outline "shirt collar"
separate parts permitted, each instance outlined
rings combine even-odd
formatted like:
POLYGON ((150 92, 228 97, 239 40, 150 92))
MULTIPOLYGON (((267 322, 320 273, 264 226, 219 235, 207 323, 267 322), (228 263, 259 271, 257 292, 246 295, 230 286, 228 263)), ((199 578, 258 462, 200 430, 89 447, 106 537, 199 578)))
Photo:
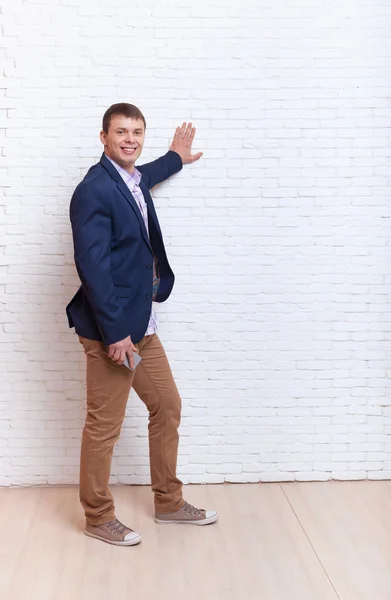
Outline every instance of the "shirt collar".
POLYGON ((105 154, 106 158, 111 162, 121 176, 124 181, 128 186, 132 186, 139 185, 141 180, 141 172, 135 167, 132 174, 124 169, 113 160, 105 154))

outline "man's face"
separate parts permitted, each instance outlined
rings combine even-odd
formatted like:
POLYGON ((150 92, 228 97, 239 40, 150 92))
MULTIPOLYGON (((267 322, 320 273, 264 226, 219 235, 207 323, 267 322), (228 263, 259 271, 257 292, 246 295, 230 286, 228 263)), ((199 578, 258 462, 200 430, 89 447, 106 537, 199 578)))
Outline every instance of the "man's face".
POLYGON ((145 129, 143 121, 129 118, 122 116, 113 116, 111 119, 108 133, 101 131, 100 138, 103 144, 106 155, 130 173, 133 172, 135 163, 141 154, 143 148, 145 136, 145 129))

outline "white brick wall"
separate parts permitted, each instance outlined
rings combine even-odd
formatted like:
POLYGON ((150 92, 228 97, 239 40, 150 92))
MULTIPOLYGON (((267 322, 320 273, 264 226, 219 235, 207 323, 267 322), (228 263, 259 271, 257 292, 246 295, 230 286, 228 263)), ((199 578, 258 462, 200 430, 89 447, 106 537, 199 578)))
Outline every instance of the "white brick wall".
MULTIPOLYGON (((72 190, 101 152, 98 136, 102 113, 112 102, 129 101, 141 106, 148 120, 145 161, 165 152, 176 124, 191 119, 198 128, 196 150, 204 149, 204 159, 156 190, 155 197, 177 283, 172 299, 160 309, 161 331, 184 401, 179 471, 186 482, 240 482, 391 477, 390 333, 391 329, 390 203, 390 2, 386 0, 267 0, 200 4, 183 0, 167 7, 145 0, 138 6, 125 0, 84 1, 70 0, 4 0, 1 18, 0 133, 2 179, 0 195, 0 484, 77 483, 80 439, 84 413, 84 357, 76 337, 68 330, 63 308, 78 286, 73 263, 68 207, 72 190)), ((113 482, 148 483, 146 412, 139 400, 132 396, 113 467, 113 482)))

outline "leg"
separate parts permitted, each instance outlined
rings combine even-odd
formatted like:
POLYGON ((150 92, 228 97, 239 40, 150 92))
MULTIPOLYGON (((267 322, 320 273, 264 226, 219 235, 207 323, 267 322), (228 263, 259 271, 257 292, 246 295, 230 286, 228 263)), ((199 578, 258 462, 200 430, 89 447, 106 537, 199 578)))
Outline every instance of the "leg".
POLYGON ((142 361, 136 369, 133 386, 140 398, 145 404, 149 412, 149 439, 152 488, 154 494, 156 512, 167 513, 176 511, 183 506, 184 502, 182 498, 182 483, 176 476, 178 445, 179 438, 178 431, 181 414, 181 400, 163 347, 157 335, 153 334, 144 338, 139 345, 139 350, 142 361))
POLYGON ((87 414, 82 439, 80 474, 80 499, 86 515, 87 523, 95 526, 112 521, 115 517, 114 512, 114 502, 108 486, 113 450, 115 444, 119 437, 134 374, 125 367, 116 365, 108 356, 101 342, 80 338, 83 345, 87 360, 87 414))

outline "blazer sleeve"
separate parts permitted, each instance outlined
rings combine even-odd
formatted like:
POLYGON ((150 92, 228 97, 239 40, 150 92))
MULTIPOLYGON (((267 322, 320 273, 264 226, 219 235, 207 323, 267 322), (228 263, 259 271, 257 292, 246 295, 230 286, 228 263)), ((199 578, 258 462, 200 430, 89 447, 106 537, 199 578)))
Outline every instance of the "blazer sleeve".
POLYGON ((137 166, 137 169, 141 172, 144 184, 150 189, 159 183, 160 183, 181 170, 183 166, 181 157, 175 151, 169 151, 167 154, 154 161, 141 166, 137 166))
POLYGON ((71 201, 70 211, 74 248, 74 257, 76 266, 83 288, 93 312, 94 317, 103 339, 104 344, 108 345, 126 338, 130 333, 124 317, 122 309, 115 296, 110 263, 111 237, 111 219, 110 206, 100 198, 99 193, 80 185, 75 191, 71 201))

